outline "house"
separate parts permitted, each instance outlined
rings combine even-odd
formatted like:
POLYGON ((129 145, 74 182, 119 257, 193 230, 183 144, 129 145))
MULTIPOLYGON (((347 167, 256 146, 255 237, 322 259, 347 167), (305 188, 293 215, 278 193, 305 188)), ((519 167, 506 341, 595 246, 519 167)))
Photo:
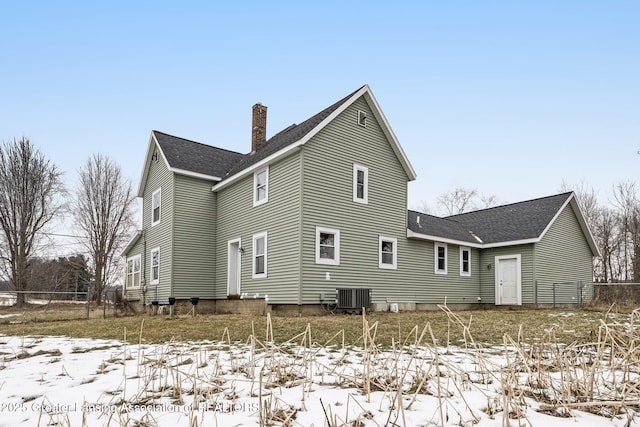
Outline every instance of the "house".
POLYGON ((479 304, 518 306, 538 302, 536 282, 592 282, 592 259, 597 249, 572 192, 442 219, 407 210, 407 186, 417 176, 367 84, 312 117, 266 139, 267 107, 257 103, 252 110, 251 151, 245 155, 152 130, 137 196, 143 200, 142 229, 135 234, 123 252, 126 261, 125 296, 146 306, 191 301, 212 311, 225 311, 234 300, 259 300, 275 309, 315 310, 335 306, 336 295, 340 306, 366 306, 385 311, 394 303, 404 308, 426 309, 443 302, 468 306, 479 304))

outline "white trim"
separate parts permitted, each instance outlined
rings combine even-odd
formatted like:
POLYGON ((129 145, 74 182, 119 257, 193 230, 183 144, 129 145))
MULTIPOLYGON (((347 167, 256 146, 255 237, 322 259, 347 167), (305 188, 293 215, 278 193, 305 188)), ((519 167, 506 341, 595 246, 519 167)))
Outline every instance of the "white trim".
POLYGON ((264 204, 268 202, 269 194, 269 166, 267 165, 266 167, 256 170, 253 175, 253 206, 255 207, 264 204), (258 175, 263 174, 261 173, 265 173, 265 181, 264 185, 265 195, 263 199, 257 200, 258 196, 258 185, 257 181, 258 175))
MULTIPOLYGON (((141 285, 142 270, 141 255, 142 254, 138 254, 130 257, 127 257, 125 265, 125 289, 139 289, 141 285), (132 284, 131 286, 127 286, 128 282, 129 274, 129 262, 133 262, 134 266, 136 259, 138 262, 138 271, 137 269, 138 277, 137 284, 132 284)), ((135 277, 136 270, 134 268, 131 273, 135 277)))
POLYGON ((241 254, 243 249, 242 248, 241 238, 234 239, 228 240, 227 245, 228 250, 227 271, 227 295, 230 295, 230 281, 232 273, 236 275, 238 293, 240 293, 241 286, 242 264, 242 259, 241 254), (233 264, 232 261, 232 256, 234 256, 237 263, 234 273, 231 269, 233 264), (235 253, 232 250, 232 245, 235 246, 237 245, 237 249, 235 253))
POLYGON ((467 246, 477 248, 481 248, 486 247, 481 244, 477 244, 469 242, 452 239, 443 238, 438 236, 424 234, 415 232, 407 228, 407 238, 412 239, 416 239, 434 241, 462 246, 467 246))
POLYGON ((459 247, 460 259, 460 276, 469 277, 471 276, 471 270, 472 272, 471 263, 471 248, 469 247, 461 246, 459 247), (464 263, 463 258, 463 254, 465 251, 468 252, 468 270, 466 273, 463 269, 464 263))
POLYGON ((368 167, 355 163, 353 165, 353 201, 357 203, 368 204, 368 186, 369 188, 368 167), (363 189, 363 198, 357 198, 358 182, 358 171, 362 171, 364 176, 363 189))
POLYGON ((267 232, 263 232, 252 235, 252 279, 266 278, 267 276, 268 247, 267 238, 267 232), (257 256, 264 256, 264 271, 261 273, 256 273, 256 265, 255 261, 257 256), (259 239, 264 239, 264 253, 256 255, 256 241, 259 239))
POLYGON ((434 274, 444 275, 448 274, 448 248, 447 243, 438 242, 434 242, 434 274), (438 248, 443 246, 444 250, 444 269, 439 269, 438 266, 439 257, 438 248))
POLYGON ((209 180, 214 181, 218 181, 218 182, 222 180, 222 178, 195 172, 177 168, 169 168, 168 170, 173 173, 180 175, 209 180))
POLYGON ((315 251, 316 259, 316 264, 336 265, 340 265, 340 230, 316 226, 316 233, 315 245, 316 249, 315 251), (327 234, 334 234, 334 259, 324 258, 321 257, 320 244, 320 233, 327 234))
POLYGON ((368 85, 365 85, 357 91, 346 101, 330 115, 298 141, 275 153, 259 162, 213 186, 212 191, 218 191, 222 189, 264 165, 271 163, 294 152, 311 139, 327 125, 354 103, 358 99, 363 96, 365 100, 369 105, 376 119, 381 123, 381 127, 386 136, 391 142, 391 146, 394 152, 399 159, 409 180, 412 181, 416 179, 416 174, 398 140, 385 117, 368 85))
POLYGON ((154 190, 151 196, 151 225, 152 227, 160 223, 162 218, 162 196, 161 187, 159 187, 155 190, 154 190), (159 196, 158 213, 158 217, 157 221, 155 220, 154 213, 155 208, 154 207, 154 200, 157 193, 159 196))
POLYGON ((219 183, 214 185, 212 188, 212 192, 217 192, 253 172, 267 165, 290 155, 299 150, 303 143, 297 142, 280 151, 279 151, 257 163, 241 171, 219 183))
POLYGON ((393 270, 397 269, 397 254, 398 250, 397 239, 383 236, 379 236, 378 253, 379 251, 379 268, 384 269, 393 269, 393 270), (383 242, 388 242, 392 243, 392 264, 383 263, 383 257, 382 246, 383 242))
POLYGON ((516 305, 522 305, 522 279, 521 258, 521 254, 515 254, 511 255, 503 255, 494 257, 495 280, 495 305, 513 305, 511 304, 504 304, 501 302, 499 286, 499 265, 500 261, 510 259, 516 259, 516 272, 517 276, 516 281, 516 305))
POLYGON ((150 284, 155 285, 159 284, 160 278, 161 255, 160 251, 160 247, 155 247, 150 250, 150 284), (153 269, 154 268, 153 263, 153 254, 156 253, 157 251, 158 257, 158 263, 157 267, 158 269, 157 276, 158 277, 154 278, 153 269))
POLYGON ((140 237, 142 236, 143 232, 142 230, 136 230, 136 231, 130 239, 123 250, 122 249, 121 256, 127 257, 126 256, 126 255, 133 247, 137 242, 140 237))

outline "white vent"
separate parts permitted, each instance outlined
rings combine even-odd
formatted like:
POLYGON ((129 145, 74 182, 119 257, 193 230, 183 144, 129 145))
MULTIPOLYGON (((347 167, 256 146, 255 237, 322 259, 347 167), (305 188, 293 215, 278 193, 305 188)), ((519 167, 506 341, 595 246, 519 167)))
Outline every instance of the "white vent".
POLYGON ((366 122, 367 116, 365 112, 359 110, 358 113, 357 120, 359 125, 366 127, 366 122))

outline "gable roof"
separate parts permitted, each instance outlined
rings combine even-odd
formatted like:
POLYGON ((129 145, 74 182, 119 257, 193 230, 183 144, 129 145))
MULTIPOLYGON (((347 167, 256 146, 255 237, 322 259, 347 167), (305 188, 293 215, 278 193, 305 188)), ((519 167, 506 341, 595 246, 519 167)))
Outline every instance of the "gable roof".
POLYGON ((161 156, 169 170, 174 173, 208 179, 214 181, 220 181, 227 171, 240 161, 244 156, 243 154, 215 147, 153 130, 151 134, 138 191, 138 197, 142 197, 152 157, 157 153, 161 156))
POLYGON ((232 169, 222 181, 214 186, 214 191, 223 188, 266 164, 288 155, 301 147, 351 105, 361 97, 367 102, 402 166, 409 180, 414 180, 416 176, 415 172, 373 95, 368 85, 365 85, 298 125, 292 125, 272 137, 257 150, 253 153, 249 153, 241 162, 232 169))
POLYGON ((151 160, 157 146, 162 155, 170 172, 208 179, 218 183, 213 190, 220 189, 262 166, 289 154, 305 143, 360 97, 364 97, 385 134, 404 169, 409 180, 415 180, 416 174, 367 84, 358 89, 298 125, 294 124, 277 133, 264 143, 254 152, 244 154, 215 147, 164 133, 156 130, 152 131, 137 196, 142 198, 151 160))
POLYGON ((459 214, 441 218, 409 211, 408 219, 408 237, 414 237, 431 240, 437 240, 483 248, 539 242, 565 207, 570 204, 593 254, 599 254, 598 248, 572 192, 556 195, 459 214), (421 218, 420 224, 417 223, 417 215, 421 218))

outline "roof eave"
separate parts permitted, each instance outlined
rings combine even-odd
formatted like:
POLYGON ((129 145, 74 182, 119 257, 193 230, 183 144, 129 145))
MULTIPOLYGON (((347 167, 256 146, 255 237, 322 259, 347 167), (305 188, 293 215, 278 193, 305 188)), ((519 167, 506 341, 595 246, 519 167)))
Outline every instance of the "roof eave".
POLYGON ((222 181, 212 187, 212 191, 217 192, 259 169, 267 165, 290 155, 299 150, 302 144, 301 140, 282 149, 260 161, 222 181))
POLYGON ((417 233, 410 229, 407 229, 407 238, 412 239, 434 241, 438 242, 470 247, 481 249, 483 248, 483 244, 472 242, 432 235, 420 233, 417 233))
POLYGON ((167 168, 171 169, 158 141, 157 140, 154 132, 152 130, 150 137, 148 148, 145 158, 144 163, 143 170, 138 187, 137 197, 143 197, 149 172, 150 165, 151 161, 154 151, 157 151, 164 161, 167 168))
POLYGON ((214 181, 218 182, 222 180, 222 178, 204 174, 178 168, 169 168, 169 171, 173 173, 185 176, 202 179, 210 181, 214 181))
POLYGON ((137 230, 133 236, 131 238, 123 250, 122 249, 121 256, 125 258, 126 255, 132 248, 137 242, 142 235, 143 231, 141 230, 137 230))
MULTIPOLYGON (((403 149, 372 92, 367 84, 362 88, 362 95, 360 91, 355 95, 359 96, 366 94, 365 98, 370 106, 379 123, 383 123, 381 127, 386 136, 392 143, 392 148, 404 169, 409 181, 414 181, 417 177, 416 173, 403 149)), ((350 102, 354 102, 351 99, 350 102)))

